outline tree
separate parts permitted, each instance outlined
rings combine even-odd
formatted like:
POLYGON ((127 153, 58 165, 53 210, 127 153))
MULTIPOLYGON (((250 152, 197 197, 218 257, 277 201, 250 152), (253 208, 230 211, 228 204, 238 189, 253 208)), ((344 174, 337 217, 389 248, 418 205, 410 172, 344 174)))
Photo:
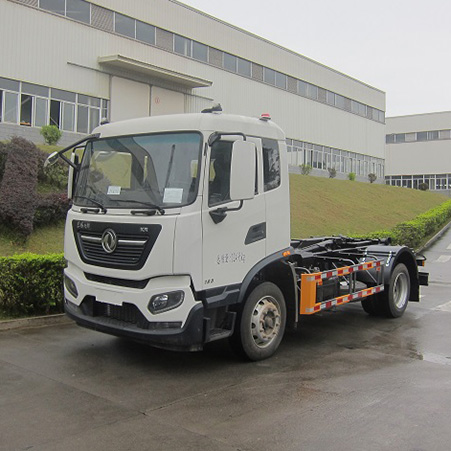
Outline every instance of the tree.
POLYGON ((303 164, 301 165, 300 166, 301 170, 301 174, 304 175, 309 175, 313 167, 307 164, 303 164))
POLYGON ((373 173, 369 173, 368 176, 368 178, 370 182, 371 183, 375 182, 377 178, 377 175, 373 173))
POLYGON ((54 125, 46 125, 41 128, 40 133, 44 138, 45 143, 49 145, 56 145, 57 143, 60 139, 62 135, 62 132, 54 125))

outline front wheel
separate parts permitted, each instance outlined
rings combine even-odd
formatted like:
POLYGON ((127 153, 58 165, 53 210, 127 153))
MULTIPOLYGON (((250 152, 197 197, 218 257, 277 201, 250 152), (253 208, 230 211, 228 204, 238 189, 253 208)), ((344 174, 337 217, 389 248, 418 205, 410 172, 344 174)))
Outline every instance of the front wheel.
POLYGON ((271 282, 264 282, 253 289, 247 299, 241 312, 239 312, 234 334, 231 338, 231 344, 233 349, 240 355, 250 360, 255 361, 265 359, 273 355, 277 349, 282 339, 285 330, 286 318, 286 307, 283 295, 279 288, 271 282))

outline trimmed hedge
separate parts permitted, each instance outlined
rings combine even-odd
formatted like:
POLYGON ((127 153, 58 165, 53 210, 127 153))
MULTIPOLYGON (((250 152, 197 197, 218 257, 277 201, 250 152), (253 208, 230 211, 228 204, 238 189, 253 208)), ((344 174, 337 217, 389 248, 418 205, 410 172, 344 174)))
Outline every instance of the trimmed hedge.
POLYGON ((372 233, 366 237, 373 238, 384 238, 391 237, 393 244, 405 245, 411 248, 417 248, 423 244, 426 239, 435 233, 443 226, 451 220, 451 199, 411 220, 399 224, 389 231, 385 230, 379 231, 372 233))
POLYGON ((63 312, 63 270, 65 266, 65 261, 62 254, 37 255, 33 254, 23 254, 10 257, 0 257, 0 299, 0 310, 3 314, 13 317, 54 314, 63 312))

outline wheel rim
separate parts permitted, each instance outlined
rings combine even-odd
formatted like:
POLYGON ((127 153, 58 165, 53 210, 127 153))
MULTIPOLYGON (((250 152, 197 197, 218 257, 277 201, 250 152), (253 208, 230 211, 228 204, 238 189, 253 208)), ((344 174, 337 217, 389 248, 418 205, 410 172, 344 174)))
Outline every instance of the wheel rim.
POLYGON ((401 271, 396 277, 394 281, 393 288, 393 298, 395 306, 399 309, 403 308, 407 301, 409 289, 407 275, 401 271))
POLYGON ((261 348, 264 348, 272 344, 280 332, 281 326, 281 313, 279 303, 273 297, 265 296, 256 303, 251 319, 251 330, 252 336, 256 345, 261 348))

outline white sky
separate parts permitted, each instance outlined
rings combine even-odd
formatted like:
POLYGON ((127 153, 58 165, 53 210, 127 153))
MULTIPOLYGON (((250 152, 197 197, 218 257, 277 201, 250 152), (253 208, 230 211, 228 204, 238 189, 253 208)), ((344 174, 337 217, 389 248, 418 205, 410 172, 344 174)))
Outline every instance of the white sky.
POLYGON ((386 92, 387 116, 451 110, 451 0, 180 0, 184 3, 306 56, 386 92))

